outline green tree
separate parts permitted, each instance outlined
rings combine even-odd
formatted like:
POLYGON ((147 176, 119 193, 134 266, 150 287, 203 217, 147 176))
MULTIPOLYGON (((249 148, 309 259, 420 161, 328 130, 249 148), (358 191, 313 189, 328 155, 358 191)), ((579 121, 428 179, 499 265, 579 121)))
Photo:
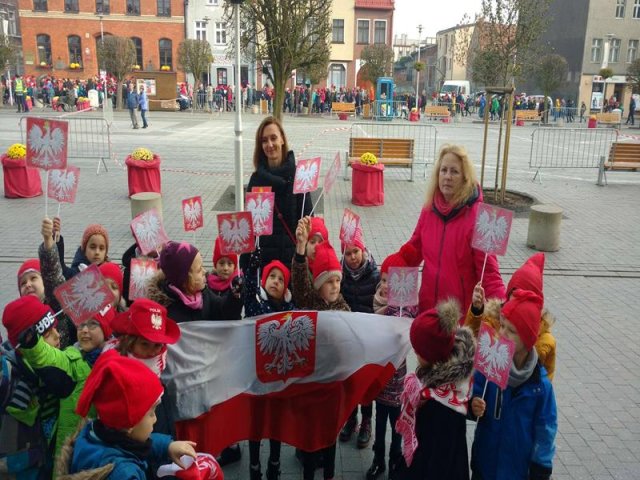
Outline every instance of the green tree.
POLYGON ((497 53, 493 50, 485 50, 474 55, 469 68, 471 72, 471 78, 476 85, 489 86, 498 85, 501 81, 498 70, 499 69, 500 59, 497 53))
POLYGON ((564 85, 566 81, 568 69, 568 64, 566 59, 562 56, 558 54, 549 54, 542 57, 533 70, 533 75, 537 86, 541 88, 545 98, 549 96, 564 85))
POLYGON ((361 55, 361 60, 363 63, 361 76, 363 80, 367 80, 374 84, 375 84, 379 77, 389 76, 392 68, 394 54, 393 49, 385 45, 372 45, 364 48, 361 55))
POLYGON ((184 72, 192 74, 194 78, 193 91, 196 91, 197 84, 201 81, 202 75, 209 71, 209 66, 213 61, 213 56, 209 42, 205 40, 193 39, 186 39, 180 43, 177 53, 178 55, 178 63, 180 67, 184 72))
POLYGON ((16 58, 16 47, 12 43, 9 37, 4 35, 0 35, 0 70, 4 71, 7 66, 11 66, 15 64, 16 58))
POLYGON ((104 41, 98 42, 98 61, 102 68, 115 77, 117 82, 116 87, 116 109, 122 109, 122 83, 126 75, 131 72, 136 60, 136 50, 133 41, 129 38, 109 35, 104 37, 104 41))
POLYGON ((628 66, 627 71, 627 80, 632 83, 634 91, 640 93, 640 58, 637 58, 628 66))
MULTIPOLYGON (((291 71, 298 68, 310 72, 317 72, 321 69, 327 70, 330 55, 329 38, 331 31, 331 20, 332 0, 254 0, 241 4, 242 27, 241 36, 241 49, 246 56, 255 59, 274 87, 275 93, 273 115, 281 121, 286 82, 290 79, 291 71)), ((228 1, 225 6, 225 17, 232 33, 234 7, 228 1)))

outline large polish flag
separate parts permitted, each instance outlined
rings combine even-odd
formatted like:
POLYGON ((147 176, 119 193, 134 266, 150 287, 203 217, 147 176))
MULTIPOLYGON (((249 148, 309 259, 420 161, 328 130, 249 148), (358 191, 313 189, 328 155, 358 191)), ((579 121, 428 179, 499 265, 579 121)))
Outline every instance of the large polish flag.
POLYGON ((370 403, 384 387, 405 358, 410 347, 409 332, 412 319, 371 314, 330 311, 325 312, 295 311, 234 321, 199 321, 180 324, 182 334, 179 342, 169 348, 169 356, 163 378, 175 418, 178 437, 197 442, 199 451, 216 454, 229 445, 241 440, 276 439, 307 451, 315 451, 335 443, 339 431, 356 405, 370 403))

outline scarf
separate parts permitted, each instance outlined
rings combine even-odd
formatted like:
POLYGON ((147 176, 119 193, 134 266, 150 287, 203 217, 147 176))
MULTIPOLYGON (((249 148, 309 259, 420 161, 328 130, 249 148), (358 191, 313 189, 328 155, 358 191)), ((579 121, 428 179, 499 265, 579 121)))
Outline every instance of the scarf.
POLYGON ((193 310, 199 310, 203 308, 203 303, 202 292, 198 292, 194 295, 188 295, 183 292, 178 288, 171 284, 168 284, 169 289, 174 292, 185 306, 193 310))
POLYGON ((166 366, 167 348, 165 344, 160 353, 157 355, 150 357, 141 357, 134 355, 131 351, 127 355, 128 357, 139 361, 143 363, 159 377, 160 377, 166 366))
POLYGON ((139 442, 132 439, 123 431, 118 430, 107 427, 99 420, 94 420, 91 426, 92 432, 104 443, 124 450, 133 454, 141 460, 145 460, 153 453, 151 449, 152 445, 151 437, 144 442, 139 442))
POLYGON ((229 278, 225 280, 220 277, 215 273, 210 274, 207 279, 207 283, 210 289, 217 293, 222 293, 231 288, 231 284, 234 278, 239 275, 236 269, 229 278))
POLYGON ((533 348, 530 353, 522 369, 518 369, 513 362, 509 374, 508 386, 512 388, 517 388, 530 378, 538 362, 538 354, 535 348, 533 348))
POLYGON ((451 212, 454 208, 454 205, 450 204, 447 202, 439 189, 437 189, 434 195, 433 201, 433 205, 437 210, 443 217, 447 217, 451 212))
POLYGON ((366 249, 363 253, 363 261, 361 265, 357 269, 353 269, 345 263, 345 269, 347 273, 351 276, 353 280, 357 282, 365 273, 369 265, 370 261, 369 255, 366 249))
POLYGON ((94 349, 89 352, 84 352, 83 357, 86 362, 91 366, 92 368, 95 363, 98 357, 101 353, 103 349, 102 347, 99 347, 94 349))
POLYGON ((384 315, 386 311, 388 302, 388 297, 383 297, 380 293, 380 288, 378 288, 374 294, 373 305, 374 313, 384 315))

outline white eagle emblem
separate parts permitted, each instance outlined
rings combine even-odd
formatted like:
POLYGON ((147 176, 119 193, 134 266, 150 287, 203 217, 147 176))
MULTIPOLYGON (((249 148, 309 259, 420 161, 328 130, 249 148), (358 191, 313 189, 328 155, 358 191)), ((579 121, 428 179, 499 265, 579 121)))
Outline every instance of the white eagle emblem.
POLYGON ((477 368, 483 368, 489 378, 500 375, 500 372, 510 367, 511 363, 511 357, 509 348, 506 344, 499 341, 494 342, 489 331, 485 330, 480 333, 478 341, 478 353, 477 368))
POLYGON ((496 250, 509 234, 509 226, 507 221, 504 216, 497 215, 495 211, 490 212, 482 211, 479 215, 477 222, 477 232, 479 236, 478 243, 482 250, 490 252, 496 250))
POLYGON ((282 324, 277 320, 273 320, 260 325, 258 332, 258 344, 262 354, 273 355, 273 360, 263 366, 268 373, 274 370, 280 375, 284 375, 297 366, 304 364, 306 360, 300 356, 297 352, 309 350, 310 342, 315 336, 313 320, 309 316, 305 315, 294 318, 289 313, 282 324))
POLYGON ((162 318, 161 314, 157 313, 152 313, 151 318, 151 323, 153 328, 157 330, 161 330, 162 326, 162 318))
POLYGON ((35 154, 34 163, 43 168, 59 168, 63 166, 62 161, 58 157, 63 151, 66 140, 63 131, 58 127, 51 128, 51 123, 48 121, 44 121, 44 131, 37 125, 33 125, 29 131, 28 136, 28 143, 30 148, 35 154))

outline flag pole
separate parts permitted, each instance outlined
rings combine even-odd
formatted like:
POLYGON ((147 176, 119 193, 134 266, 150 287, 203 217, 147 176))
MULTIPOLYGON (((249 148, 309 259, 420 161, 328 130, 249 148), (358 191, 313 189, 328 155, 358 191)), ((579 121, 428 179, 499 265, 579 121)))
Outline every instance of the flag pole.
POLYGON ((301 219, 304 218, 304 209, 306 197, 306 192, 304 192, 303 195, 303 200, 301 212, 301 219))
POLYGON ((483 266, 479 283, 482 284, 482 282, 484 274, 487 261, 488 257, 488 253, 485 252, 485 256, 483 264, 483 266))

